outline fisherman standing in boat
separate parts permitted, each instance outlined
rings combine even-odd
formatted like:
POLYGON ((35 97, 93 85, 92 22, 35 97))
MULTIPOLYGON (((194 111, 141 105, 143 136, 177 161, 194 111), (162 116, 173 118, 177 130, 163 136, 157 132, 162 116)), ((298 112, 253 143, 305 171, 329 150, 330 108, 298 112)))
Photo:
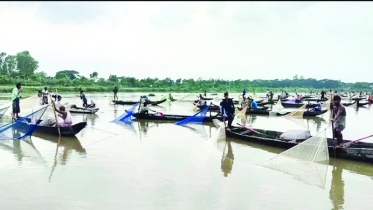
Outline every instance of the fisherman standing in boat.
POLYGON ((42 105, 48 104, 48 95, 49 95, 47 87, 46 86, 42 92, 42 105))
POLYGON ((273 101, 273 92, 271 90, 269 93, 269 97, 268 101, 273 101))
POLYGON ((228 128, 230 129, 232 128, 232 124, 234 117, 234 115, 235 107, 232 99, 228 98, 228 92, 225 92, 224 94, 224 98, 220 104, 221 108, 221 113, 223 117, 227 117, 228 119, 228 128))
POLYGON ((325 101, 325 95, 326 93, 323 89, 320 94, 321 94, 321 98, 320 99, 321 101, 325 101))
POLYGON ((80 93, 80 97, 83 102, 83 107, 87 108, 86 107, 88 106, 87 101, 87 99, 85 95, 83 90, 81 90, 80 93))
POLYGON ((114 96, 114 101, 117 100, 118 100, 118 95, 117 97, 118 89, 116 86, 113 90, 114 96))
POLYGON ((18 118, 19 118, 20 108, 20 99, 21 95, 20 94, 22 89, 21 84, 22 83, 17 83, 15 88, 12 91, 11 97, 12 103, 12 119, 14 120, 18 118))
POLYGON ((341 97, 337 95, 333 97, 333 119, 331 120, 334 126, 334 134, 337 140, 339 146, 340 145, 343 143, 343 138, 342 131, 345 129, 346 125, 346 111, 344 106, 340 103, 341 101, 341 97))

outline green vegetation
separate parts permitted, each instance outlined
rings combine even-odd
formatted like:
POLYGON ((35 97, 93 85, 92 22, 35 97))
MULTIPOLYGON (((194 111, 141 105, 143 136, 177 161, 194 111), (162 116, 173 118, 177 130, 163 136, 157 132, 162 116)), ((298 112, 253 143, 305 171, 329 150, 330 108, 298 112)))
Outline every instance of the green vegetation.
POLYGON ((205 90, 208 92, 220 92, 228 90, 232 92, 241 92, 244 87, 249 92, 263 92, 269 89, 276 91, 286 90, 293 93, 295 89, 302 92, 306 91, 323 89, 344 90, 357 90, 370 91, 373 83, 358 82, 354 83, 346 83, 339 81, 326 79, 322 80, 318 80, 310 78, 306 79, 301 76, 295 75, 292 79, 278 80, 238 80, 230 81, 219 79, 202 80, 201 78, 196 80, 192 79, 181 79, 173 80, 169 78, 161 79, 155 78, 137 79, 133 77, 110 75, 108 79, 100 78, 97 72, 91 73, 88 78, 81 75, 75 70, 62 70, 57 72, 55 76, 50 76, 43 72, 37 72, 40 63, 30 55, 29 51, 25 51, 12 55, 8 55, 4 52, 0 53, 0 91, 9 93, 18 81, 23 84, 23 92, 29 93, 36 92, 46 86, 52 91, 56 89, 60 92, 77 92, 82 89, 88 92, 111 92, 116 85, 120 92, 202 92, 205 90))

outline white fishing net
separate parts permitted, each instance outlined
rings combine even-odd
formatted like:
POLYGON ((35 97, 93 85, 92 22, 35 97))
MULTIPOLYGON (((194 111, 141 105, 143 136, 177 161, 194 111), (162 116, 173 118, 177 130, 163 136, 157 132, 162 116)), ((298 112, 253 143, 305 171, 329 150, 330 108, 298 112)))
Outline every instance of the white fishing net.
POLYGON ((298 179, 306 182, 310 184, 320 186, 318 187, 324 188, 326 179, 327 169, 329 162, 329 157, 327 141, 326 134, 326 129, 317 135, 310 138, 287 150, 268 160, 264 162, 259 164, 264 167, 280 171, 294 176, 298 179))
POLYGON ((269 113, 270 116, 274 116, 278 114, 276 113, 282 112, 280 111, 284 110, 284 108, 280 99, 279 99, 276 104, 272 107, 272 109, 269 113))

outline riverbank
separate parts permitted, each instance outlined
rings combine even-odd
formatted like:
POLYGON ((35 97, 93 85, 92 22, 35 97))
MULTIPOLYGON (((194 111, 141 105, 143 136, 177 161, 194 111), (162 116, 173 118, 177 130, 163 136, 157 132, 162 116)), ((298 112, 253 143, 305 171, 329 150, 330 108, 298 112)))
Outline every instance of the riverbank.
MULTIPOLYGON (((88 93, 94 92, 99 93, 112 93, 114 87, 96 86, 77 87, 63 86, 48 86, 49 92, 68 93, 78 93, 81 88, 88 93)), ((199 93, 203 93, 204 89, 196 90, 193 88, 189 89, 185 88, 174 87, 164 88, 134 88, 120 87, 118 92, 125 92, 123 93, 132 92, 146 92, 153 93, 168 92, 199 93)), ((295 89, 301 93, 308 92, 312 91, 308 88, 272 88, 270 89, 276 93, 283 91, 283 90, 290 93, 294 93, 295 89)), ((206 88, 207 93, 221 93, 226 91, 233 92, 242 92, 242 89, 230 89, 226 90, 215 88, 206 88)), ((44 88, 40 86, 22 86, 23 93, 37 93, 37 91, 44 88)), ((7 86, 0 86, 0 93, 11 93, 14 86, 9 85, 7 86)), ((248 93, 257 92, 266 92, 267 88, 258 88, 253 87, 249 88, 245 88, 248 93)), ((320 92, 321 90, 311 90, 314 91, 320 92)))

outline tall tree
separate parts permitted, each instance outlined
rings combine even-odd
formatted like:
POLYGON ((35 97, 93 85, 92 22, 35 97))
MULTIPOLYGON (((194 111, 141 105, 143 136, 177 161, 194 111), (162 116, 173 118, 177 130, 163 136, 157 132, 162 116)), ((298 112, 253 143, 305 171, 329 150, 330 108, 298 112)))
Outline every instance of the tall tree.
POLYGON ((0 72, 2 75, 13 76, 17 76, 17 63, 16 56, 12 55, 7 55, 3 60, 1 63, 0 72))
POLYGON ((24 78, 25 78, 31 75, 36 71, 39 66, 39 62, 32 57, 28 51, 24 51, 16 54, 17 68, 19 74, 24 78))
POLYGON ((55 78, 58 79, 62 79, 67 77, 68 78, 72 80, 78 78, 79 76, 79 72, 74 70, 63 70, 56 72, 55 78))
POLYGON ((90 74, 90 79, 94 79, 93 80, 97 79, 98 75, 98 73, 96 72, 94 72, 90 74))

